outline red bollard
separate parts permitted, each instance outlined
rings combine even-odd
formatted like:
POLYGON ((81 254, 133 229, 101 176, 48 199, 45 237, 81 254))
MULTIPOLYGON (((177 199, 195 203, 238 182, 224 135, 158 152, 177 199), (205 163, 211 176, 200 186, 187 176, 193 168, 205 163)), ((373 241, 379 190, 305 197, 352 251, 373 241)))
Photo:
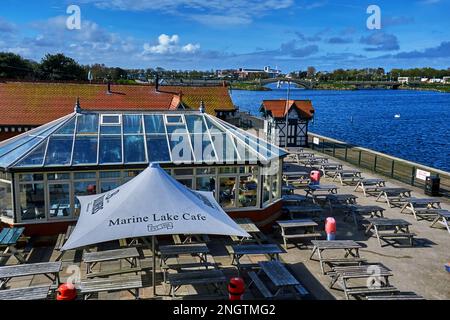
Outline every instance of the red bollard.
POLYGON ((320 171, 319 171, 314 170, 310 172, 310 183, 312 184, 316 184, 314 185, 320 184, 320 180, 321 174, 320 176, 320 171))
POLYGON ((334 218, 333 217, 329 217, 326 219, 325 226, 325 230, 327 234, 327 240, 335 240, 336 230, 336 222, 334 218))
POLYGON ((56 299, 59 301, 71 301, 76 300, 77 296, 77 292, 76 289, 73 284, 63 283, 65 284, 60 285, 58 289, 56 291, 57 295, 56 299))
POLYGON ((242 300, 243 295, 245 291, 245 283, 243 279, 241 278, 231 278, 228 286, 229 298, 230 301, 242 300))

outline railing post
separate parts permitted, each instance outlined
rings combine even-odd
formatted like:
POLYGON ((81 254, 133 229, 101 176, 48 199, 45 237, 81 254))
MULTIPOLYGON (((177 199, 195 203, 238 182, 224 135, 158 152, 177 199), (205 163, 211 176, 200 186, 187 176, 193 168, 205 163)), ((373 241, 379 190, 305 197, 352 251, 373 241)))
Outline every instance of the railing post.
POLYGON ((374 162, 373 171, 376 172, 377 162, 377 155, 375 155, 374 162))
POLYGON ((348 147, 349 146, 345 145, 345 161, 347 161, 348 155, 348 147))
POLYGON ((335 155, 336 143, 333 143, 333 157, 335 157, 335 155))
POLYGON ((325 153, 325 141, 326 140, 322 139, 322 153, 325 153))
POLYGON ((359 150, 359 156, 358 165, 361 166, 362 152, 362 150, 359 150))
POLYGON ((411 185, 414 186, 415 180, 415 176, 416 168, 414 165, 412 168, 411 181, 411 185))
POLYGON ((395 160, 392 160, 391 171, 391 176, 393 179, 394 175, 394 172, 395 160))

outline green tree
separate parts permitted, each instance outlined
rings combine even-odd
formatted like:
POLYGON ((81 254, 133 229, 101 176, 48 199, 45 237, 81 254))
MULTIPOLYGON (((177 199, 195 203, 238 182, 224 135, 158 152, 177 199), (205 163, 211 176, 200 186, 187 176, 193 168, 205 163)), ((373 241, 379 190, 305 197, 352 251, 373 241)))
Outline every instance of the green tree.
POLYGON ((73 58, 67 57, 63 54, 59 53, 54 55, 48 54, 42 59, 39 70, 40 76, 42 79, 51 80, 79 80, 83 81, 87 79, 87 73, 85 69, 77 63, 73 58))
POLYGON ((14 53, 0 52, 0 78, 17 79, 32 78, 34 73, 33 66, 32 62, 28 60, 24 59, 20 56, 14 53))

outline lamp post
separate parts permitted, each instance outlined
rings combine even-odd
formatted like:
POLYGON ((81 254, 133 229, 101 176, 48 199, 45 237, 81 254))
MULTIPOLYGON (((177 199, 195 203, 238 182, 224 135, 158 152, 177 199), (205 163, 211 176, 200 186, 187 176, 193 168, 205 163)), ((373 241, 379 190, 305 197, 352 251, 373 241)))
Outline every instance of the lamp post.
POLYGON ((289 78, 288 80, 287 98, 286 103, 286 119, 285 130, 286 128, 285 137, 285 148, 287 148, 287 147, 288 141, 287 143, 288 137, 288 125, 289 113, 289 109, 290 91, 290 84, 291 82, 289 78))

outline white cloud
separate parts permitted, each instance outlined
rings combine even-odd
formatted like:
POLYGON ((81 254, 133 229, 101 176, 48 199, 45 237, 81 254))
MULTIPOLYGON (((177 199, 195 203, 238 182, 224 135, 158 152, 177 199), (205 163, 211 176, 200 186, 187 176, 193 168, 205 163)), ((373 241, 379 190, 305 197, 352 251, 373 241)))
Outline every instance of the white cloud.
POLYGON ((165 34, 161 34, 158 38, 158 44, 154 45, 147 43, 144 44, 144 54, 168 54, 189 53, 193 53, 197 52, 200 48, 200 44, 195 44, 189 43, 183 46, 179 44, 180 39, 178 35, 174 35, 170 36, 165 34))

